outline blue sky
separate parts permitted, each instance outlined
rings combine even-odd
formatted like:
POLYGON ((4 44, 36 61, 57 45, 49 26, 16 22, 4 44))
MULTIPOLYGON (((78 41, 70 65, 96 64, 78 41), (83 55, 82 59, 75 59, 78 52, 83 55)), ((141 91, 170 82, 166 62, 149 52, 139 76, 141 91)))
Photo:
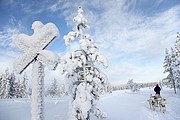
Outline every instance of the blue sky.
MULTIPOLYGON (((180 0, 110 0, 108 1, 102 0, 54 0, 0 0, 0 69, 1 74, 7 66, 12 70, 12 66, 15 59, 22 53, 14 47, 13 43, 17 34, 24 33, 30 35, 33 33, 31 26, 34 21, 39 20, 43 23, 53 22, 59 29, 60 35, 48 48, 48 49, 57 53, 61 56, 70 49, 64 45, 63 36, 75 28, 75 25, 71 19, 76 16, 78 6, 82 6, 84 11, 84 15, 88 21, 91 29, 84 31, 89 34, 90 34, 93 39, 100 47, 100 51, 106 55, 109 61, 109 67, 105 70, 103 70, 108 76, 110 82, 126 83, 130 79, 134 79, 135 82, 141 82, 158 81, 164 78, 166 74, 163 74, 163 64, 165 48, 173 47, 176 39, 176 34, 180 29, 180 0)), ((56 77, 63 79, 59 74, 59 68, 53 72, 46 70, 47 79, 51 79, 52 77, 56 77)), ((31 72, 31 67, 26 70, 31 72)))

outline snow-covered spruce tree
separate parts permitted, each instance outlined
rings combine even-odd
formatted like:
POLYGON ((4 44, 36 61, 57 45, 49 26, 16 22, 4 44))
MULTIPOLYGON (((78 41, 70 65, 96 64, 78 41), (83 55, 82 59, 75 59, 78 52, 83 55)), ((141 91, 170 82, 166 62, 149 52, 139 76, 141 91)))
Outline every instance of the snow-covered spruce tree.
POLYGON ((27 83, 28 79, 26 75, 26 73, 24 73, 23 79, 19 86, 19 90, 21 98, 22 97, 27 97, 27 83))
POLYGON ((168 52, 168 50, 167 48, 165 52, 166 56, 165 54, 164 65, 164 69, 165 67, 164 73, 166 73, 167 71, 168 74, 166 79, 164 79, 164 82, 166 82, 170 84, 174 89, 175 94, 176 92, 175 82, 176 78, 177 66, 176 62, 177 64, 176 53, 172 47, 171 49, 171 53, 168 52))
POLYGON ((21 95, 20 84, 20 80, 18 79, 15 83, 15 97, 18 98, 22 98, 22 95, 21 97, 22 94, 21 95))
POLYGON ((15 42, 15 46, 20 49, 24 51, 24 54, 19 57, 15 62, 14 65, 14 69, 16 73, 20 74, 32 63, 32 86, 31 105, 31 111, 32 117, 31 115, 31 120, 44 120, 44 68, 46 65, 49 69, 54 70, 58 64, 59 62, 59 56, 52 52, 44 49, 46 49, 46 48, 59 34, 58 28, 52 23, 48 23, 44 25, 41 21, 36 21, 32 23, 32 28, 34 31, 33 35, 30 36, 25 34, 21 34, 17 36, 17 40, 15 42))
POLYGON ((51 85, 49 89, 48 90, 50 91, 48 92, 51 97, 57 96, 59 91, 58 90, 57 80, 54 78, 54 80, 53 80, 51 85))
POLYGON ((180 89, 180 35, 178 31, 177 36, 177 38, 175 43, 176 57, 176 67, 175 72, 176 70, 175 78, 176 76, 175 83, 176 88, 180 89))
POLYGON ((175 44, 175 49, 171 48, 171 53, 168 52, 168 49, 166 49, 165 54, 164 65, 163 67, 165 68, 164 73, 166 73, 167 71, 168 75, 167 78, 162 81, 168 82, 174 89, 175 94, 176 92, 176 87, 177 89, 180 85, 179 86, 180 78, 180 41, 179 34, 178 32, 177 37, 175 44))
POLYGON ((166 83, 168 85, 172 86, 172 75, 173 77, 172 72, 169 71, 172 71, 171 64, 171 56, 168 49, 166 47, 165 52, 164 64, 163 62, 164 66, 163 64, 164 69, 164 73, 168 73, 167 77, 162 80, 162 83, 165 84, 166 83))
POLYGON ((128 80, 127 84, 127 88, 131 90, 133 89, 133 82, 134 84, 133 79, 129 79, 131 80, 128 80))
POLYGON ((134 81, 134 86, 132 91, 135 92, 139 91, 140 90, 140 86, 135 82, 134 81))
POLYGON ((15 86, 16 88, 15 84, 16 78, 14 73, 11 73, 9 77, 10 89, 10 94, 9 92, 10 98, 11 98, 15 97, 16 91, 16 90, 15 86))
POLYGON ((66 91, 65 90, 65 85, 63 84, 61 84, 59 88, 59 96, 63 96, 68 95, 66 91))
POLYGON ((6 69, 4 74, 2 74, 1 79, 0 92, 0 94, 1 98, 5 99, 10 98, 10 87, 9 76, 9 72, 8 68, 6 69))
POLYGON ((136 92, 140 90, 140 89, 137 83, 133 82, 133 79, 131 79, 127 82, 127 83, 128 90, 129 88, 132 92, 136 92))
POLYGON ((6 81, 7 76, 6 78, 4 72, 1 76, 1 79, 0 84, 1 82, 0 87, 0 96, 2 100, 4 97, 5 87, 4 87, 6 83, 7 79, 6 81))
POLYGON ((61 62, 62 67, 61 72, 66 74, 65 75, 65 79, 67 83, 66 89, 67 87, 70 91, 72 100, 71 101, 71 111, 69 119, 72 120, 90 120, 90 113, 93 113, 98 119, 102 119, 106 117, 105 113, 103 113, 100 109, 96 107, 96 102, 99 98, 101 94, 101 89, 106 86, 107 80, 107 79, 106 75, 101 72, 95 65, 96 62, 102 64, 105 68, 106 66, 107 68, 108 64, 106 57, 102 54, 99 51, 98 47, 94 43, 92 39, 89 34, 85 34, 84 35, 83 30, 89 27, 87 24, 87 21, 83 15, 83 11, 81 7, 78 8, 78 13, 76 17, 74 17, 73 21, 77 23, 76 26, 76 31, 69 32, 66 36, 64 36, 65 43, 68 47, 75 40, 79 40, 79 46, 76 50, 69 52, 68 52, 62 57, 61 62))

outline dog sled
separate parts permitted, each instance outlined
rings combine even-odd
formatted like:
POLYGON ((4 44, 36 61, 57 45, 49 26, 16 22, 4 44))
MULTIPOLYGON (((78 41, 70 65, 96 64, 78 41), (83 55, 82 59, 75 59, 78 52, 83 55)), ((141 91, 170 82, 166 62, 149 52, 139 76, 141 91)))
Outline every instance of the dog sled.
POLYGON ((159 107, 160 108, 160 112, 161 110, 164 114, 166 110, 166 99, 161 96, 158 94, 154 95, 154 97, 151 93, 150 96, 150 97, 148 101, 149 103, 150 109, 154 111, 159 107))

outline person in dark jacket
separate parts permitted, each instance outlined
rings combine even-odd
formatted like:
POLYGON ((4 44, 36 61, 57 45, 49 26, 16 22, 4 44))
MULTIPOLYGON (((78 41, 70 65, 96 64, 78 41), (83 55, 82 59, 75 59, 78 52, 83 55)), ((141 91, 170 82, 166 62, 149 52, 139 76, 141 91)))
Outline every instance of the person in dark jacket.
POLYGON ((157 84, 154 89, 155 93, 156 91, 155 97, 156 98, 154 98, 156 102, 156 106, 158 106, 158 98, 161 98, 160 93, 161 89, 158 84, 157 84))
POLYGON ((157 84, 155 88, 154 87, 154 91, 155 91, 157 95, 160 95, 161 88, 160 88, 158 84, 157 84))

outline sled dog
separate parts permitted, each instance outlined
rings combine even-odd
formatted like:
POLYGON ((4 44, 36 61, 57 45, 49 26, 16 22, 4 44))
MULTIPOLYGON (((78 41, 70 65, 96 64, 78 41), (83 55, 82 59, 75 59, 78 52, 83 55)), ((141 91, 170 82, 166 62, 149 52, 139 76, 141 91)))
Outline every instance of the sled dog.
POLYGON ((149 103, 150 109, 152 109, 154 111, 155 110, 157 105, 157 101, 155 100, 155 96, 152 96, 152 94, 150 94, 150 97, 148 101, 149 103))
POLYGON ((160 103, 159 101, 160 111, 162 111, 164 113, 166 110, 166 99, 165 98, 161 98, 160 103))

